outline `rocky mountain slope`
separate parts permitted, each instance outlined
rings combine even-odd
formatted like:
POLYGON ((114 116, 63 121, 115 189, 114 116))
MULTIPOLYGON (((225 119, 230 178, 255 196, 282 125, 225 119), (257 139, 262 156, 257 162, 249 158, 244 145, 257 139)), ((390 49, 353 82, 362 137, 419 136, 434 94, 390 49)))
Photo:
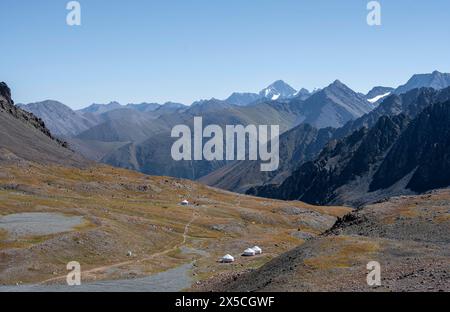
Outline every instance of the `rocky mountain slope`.
POLYGON ((280 148, 279 152, 280 158, 280 162, 278 170, 271 172, 261 172, 260 167, 261 161, 237 161, 229 164, 201 178, 199 181, 208 185, 237 192, 244 193, 251 187, 260 186, 264 184, 277 184, 281 183, 301 164, 314 158, 332 137, 334 130, 333 128, 324 128, 319 130, 307 124, 302 124, 284 133, 280 137, 280 148))
POLYGON ((449 275, 450 267, 449 257, 450 217, 448 210, 450 203, 450 190, 442 190, 419 196, 408 196, 396 197, 384 202, 368 206, 343 218, 326 234, 309 240, 304 244, 274 259, 259 269, 253 270, 243 270, 211 279, 198 285, 197 290, 208 291, 257 292, 337 291, 410 292, 423 291, 427 292, 450 291, 449 275), (377 261, 381 267, 381 286, 371 286, 367 285, 368 262, 377 261))
MULTIPOLYGON (((302 137, 309 138, 308 132, 298 128, 299 140, 288 139, 282 136, 284 150, 295 152, 281 155, 282 163, 286 162, 278 173, 266 175, 256 172, 257 165, 245 163, 239 165, 225 162, 173 162, 170 158, 170 148, 174 140, 170 136, 170 131, 173 126, 179 124, 192 125, 193 116, 202 116, 205 124, 216 124, 222 126, 228 124, 267 124, 279 124, 283 133, 301 124, 308 124, 318 129, 331 127, 336 128, 331 139, 341 139, 364 126, 371 128, 382 115, 393 116, 405 111, 411 103, 415 101, 419 91, 411 91, 408 96, 400 93, 418 85, 439 88, 446 85, 447 74, 435 72, 427 75, 419 75, 412 77, 408 83, 398 89, 391 95, 385 96, 392 89, 376 86, 367 96, 355 92, 339 81, 335 81, 327 87, 312 94, 303 89, 298 92, 282 81, 277 81, 257 94, 249 93, 241 94, 235 93, 231 102, 214 99, 196 102, 190 107, 168 103, 160 106, 149 104, 122 106, 118 103, 113 102, 107 105, 93 105, 79 112, 68 112, 66 118, 59 118, 58 114, 54 115, 35 112, 41 117, 54 129, 59 129, 65 124, 74 126, 68 128, 81 129, 80 123, 86 124, 91 123, 91 127, 79 133, 69 130, 77 135, 68 139, 72 147, 88 158, 150 174, 160 174, 193 179, 197 179, 209 174, 214 178, 206 178, 204 182, 229 189, 242 191, 247 187, 260 185, 266 183, 278 183, 305 162, 312 159, 316 156, 323 144, 320 135, 317 139, 320 144, 315 144, 315 139, 307 139, 303 142, 302 137), (368 101, 369 95, 373 98, 384 96, 373 103, 368 101), (244 169, 248 172, 247 177, 241 177, 244 169), (219 177, 226 173, 226 178, 219 177)), ((416 114, 434 100, 425 94, 421 100, 422 105, 413 105, 417 111, 404 113, 407 115, 416 114)))
POLYGON ((221 168, 200 179, 204 183, 213 186, 239 192, 244 192, 248 189, 266 184, 279 184, 304 162, 314 159, 329 140, 339 138, 364 125, 372 124, 370 120, 375 120, 384 114, 386 109, 377 108, 372 112, 372 105, 362 96, 354 92, 339 81, 337 81, 328 87, 319 91, 304 101, 296 99, 290 102, 299 108, 302 123, 298 126, 280 136, 280 166, 277 172, 268 173, 260 172, 259 162, 241 162, 228 164, 221 168), (339 118, 338 126, 347 119, 345 126, 339 129, 327 128, 317 129, 306 122, 321 123, 321 119, 327 119, 327 123, 334 123, 339 118), (362 115, 364 111, 370 113, 362 115), (333 117, 327 118, 328 114, 333 117), (361 117, 355 120, 356 117, 361 117))
MULTIPOLYGON (((424 191, 439 187, 450 185, 450 181, 445 180, 447 150, 445 133, 446 129, 445 111, 449 103, 448 90, 438 91, 425 89, 406 94, 403 98, 414 99, 400 115, 383 115, 371 128, 363 127, 340 140, 330 142, 315 160, 304 164, 280 185, 268 185, 251 189, 247 193, 276 198, 299 199, 312 203, 344 203, 356 206, 397 194, 419 191, 424 191), (421 171, 412 179, 413 173, 422 164, 421 171), (425 107, 424 111, 417 113, 421 107, 425 107), (413 187, 414 183, 420 183, 420 186, 413 187), (430 160, 439 158, 439 162, 430 160), (441 173, 434 177, 440 169, 441 173), (428 166, 423 162, 429 162, 428 166)), ((386 101, 398 99, 393 98, 384 101, 388 107, 391 102, 386 101)), ((366 121, 372 119, 366 116, 366 121)))
POLYGON ((49 129, 55 136, 62 137, 72 137, 96 125, 96 121, 87 118, 80 113, 74 111, 67 106, 57 101, 48 100, 42 102, 32 103, 24 105, 17 105, 22 109, 29 112, 42 119, 46 124, 49 129))
MULTIPOLYGON (((126 144, 104 155, 102 162, 112 165, 134 170, 153 175, 165 175, 193 179, 197 179, 225 165, 226 161, 174 161, 171 157, 171 148, 176 139, 171 137, 171 128, 148 136, 145 140, 140 141, 134 140, 126 140, 126 144)), ((211 100, 194 105, 180 114, 165 115, 147 124, 152 126, 160 124, 169 126, 183 123, 193 129, 193 121, 195 116, 201 116, 205 126, 211 124, 222 126, 239 124, 245 126, 250 124, 261 125, 280 125, 280 131, 285 131, 296 125, 299 113, 299 107, 282 102, 269 102, 248 106, 234 106, 218 100, 211 100)), ((127 127, 132 129, 133 125, 127 127)))
POLYGON ((413 174, 409 180, 406 188, 416 192, 422 192, 437 188, 448 187, 450 183, 450 102, 442 103, 437 103, 427 108, 421 113, 417 117, 402 134, 396 143, 389 152, 379 169, 374 176, 369 191, 374 191, 391 187, 395 182, 408 175, 413 174))
MULTIPOLYGON (((363 97, 352 91, 343 84, 337 82, 316 93, 305 101, 299 99, 262 102, 247 106, 237 106, 215 99, 199 102, 179 114, 170 114, 161 117, 151 123, 156 125, 160 121, 166 125, 185 124, 191 127, 195 116, 202 116, 204 125, 213 124, 221 126, 230 125, 279 125, 282 133, 291 129, 306 120, 319 122, 321 126, 326 126, 338 119, 342 122, 361 116, 364 112, 370 111, 372 107, 363 97)), ((210 162, 206 161, 172 161, 170 157, 170 150, 175 139, 170 137, 170 132, 162 131, 140 142, 131 139, 125 144, 102 157, 103 162, 116 166, 140 171, 149 174, 166 175, 192 179, 198 179, 228 164, 223 161, 210 162)), ((303 161, 307 160, 320 150, 329 137, 329 130, 319 131, 300 127, 294 132, 282 137, 282 169, 274 175, 268 174, 259 184, 267 180, 279 181, 303 161), (316 134, 308 134, 309 130, 316 134)), ((261 175, 254 163, 245 162, 236 167, 237 173, 243 174, 242 168, 253 171, 246 171, 248 179, 244 179, 239 182, 230 173, 228 182, 224 182, 220 185, 229 189, 242 191, 260 179, 261 175)), ((233 169, 227 167, 221 172, 217 172, 216 177, 233 169)), ((219 186, 214 178, 209 183, 215 186, 219 186)), ((129 128, 133 129, 133 123, 127 122, 129 128)), ((98 133, 97 129, 91 129, 93 134, 98 133)), ((88 139, 95 139, 91 135, 88 139)), ((115 133, 113 130, 106 133, 115 133)))
POLYGON ((317 128, 321 128, 330 127, 339 128, 349 121, 357 118, 371 111, 373 107, 365 98, 365 97, 353 91, 344 84, 337 80, 325 88, 315 93, 306 100, 299 103, 304 118, 302 122, 307 123, 317 128))
MULTIPOLYGON (((168 129, 168 125, 161 121, 153 118, 152 112, 141 112, 128 108, 122 108, 120 109, 111 111, 98 115, 103 120, 96 125, 86 130, 75 136, 77 139, 89 141, 112 142, 126 142, 133 141, 138 142, 144 140, 150 136, 158 134, 168 129)), ((69 137, 68 142, 72 141, 69 137)))
POLYGON ((12 161, 18 157, 31 161, 42 163, 54 162, 62 164, 80 166, 85 165, 87 161, 75 154, 66 147, 66 143, 54 138, 42 120, 14 105, 10 90, 6 84, 2 82, 0 86, 0 160, 5 162, 12 161))

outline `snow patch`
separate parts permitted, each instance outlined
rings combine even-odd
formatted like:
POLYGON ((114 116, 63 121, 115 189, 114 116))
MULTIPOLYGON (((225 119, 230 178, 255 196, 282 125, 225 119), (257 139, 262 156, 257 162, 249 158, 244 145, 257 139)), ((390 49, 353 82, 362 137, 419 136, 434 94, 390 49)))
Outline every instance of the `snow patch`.
POLYGON ((273 95, 271 99, 274 101, 278 99, 279 99, 280 95, 281 94, 277 94, 273 95))
POLYGON ((379 101, 379 100, 388 96, 392 93, 390 92, 383 94, 375 97, 371 99, 368 99, 369 102, 373 104, 379 101))

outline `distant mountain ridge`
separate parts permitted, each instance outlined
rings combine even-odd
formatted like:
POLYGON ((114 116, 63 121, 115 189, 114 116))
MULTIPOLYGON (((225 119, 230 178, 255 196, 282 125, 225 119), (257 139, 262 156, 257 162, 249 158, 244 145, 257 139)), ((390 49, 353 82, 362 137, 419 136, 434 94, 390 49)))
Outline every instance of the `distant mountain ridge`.
POLYGON ((288 84, 282 80, 278 80, 273 83, 267 87, 263 89, 258 93, 240 92, 235 92, 230 95, 224 102, 234 105, 240 106, 244 106, 266 100, 270 100, 274 101, 276 100, 289 99, 298 96, 305 100, 310 94, 309 91, 303 88, 299 91, 297 91, 288 84))
POLYGON ((119 103, 114 101, 107 104, 92 104, 89 106, 85 108, 78 110, 83 113, 88 113, 99 114, 113 110, 122 108, 122 105, 119 103))
POLYGON ((430 74, 418 74, 414 75, 409 79, 407 83, 399 87, 394 91, 396 94, 400 94, 405 93, 411 90, 419 88, 432 88, 438 90, 450 87, 450 73, 442 73, 438 71, 435 71, 430 74))
MULTIPOLYGON (((366 95, 354 91, 338 80, 324 88, 310 92, 305 89, 296 90, 280 79, 258 93, 233 93, 228 99, 222 100, 214 99, 197 101, 190 106, 169 102, 165 104, 147 103, 121 105, 117 101, 105 105, 95 104, 75 112, 70 110, 46 109, 46 104, 40 109, 35 108, 35 113, 41 117, 52 131, 66 138, 70 146, 89 158, 116 166, 137 170, 149 174, 167 175, 192 179, 205 178, 208 184, 242 192, 248 187, 255 187, 267 183, 280 183, 306 161, 313 160, 329 140, 340 140, 363 127, 372 127, 382 115, 394 116, 410 108, 409 102, 416 100, 413 95, 403 96, 386 87, 375 87, 366 95), (261 174, 256 171, 257 166, 243 162, 239 165, 225 162, 174 162, 170 157, 170 148, 173 141, 169 133, 174 125, 181 124, 192 126, 192 121, 195 116, 202 116, 205 124, 216 124, 222 126, 229 124, 280 125, 282 150, 280 171, 273 174, 261 174), (219 173, 228 175, 222 178, 219 173)), ((419 105, 414 106, 417 113, 430 104, 427 97, 423 96, 419 105)), ((418 79, 427 85, 430 81, 436 86, 435 79, 418 79)), ((433 72, 430 76, 443 76, 433 72)))
POLYGON ((355 92, 338 80, 337 80, 325 88, 315 93, 305 100, 300 102, 302 112, 305 118, 302 122, 310 124, 318 128, 333 127, 337 128, 344 125, 346 122, 359 117, 371 111, 373 107, 365 98, 365 97, 355 92))
POLYGON ((78 112, 74 111, 67 106, 59 102, 50 100, 47 100, 42 102, 32 103, 24 105, 23 104, 17 105, 21 108, 39 117, 45 121, 50 131, 55 135, 61 137, 68 137, 76 135, 92 127, 96 124, 93 120, 87 118, 78 112))

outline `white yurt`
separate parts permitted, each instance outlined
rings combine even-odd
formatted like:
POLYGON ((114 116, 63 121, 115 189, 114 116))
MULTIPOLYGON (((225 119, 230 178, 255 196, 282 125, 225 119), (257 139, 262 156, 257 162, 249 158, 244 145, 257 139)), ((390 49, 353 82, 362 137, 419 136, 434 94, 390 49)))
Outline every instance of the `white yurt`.
POLYGON ((223 256, 221 260, 221 262, 226 263, 230 263, 235 261, 234 257, 228 254, 224 256, 223 256))
POLYGON ((255 246, 252 248, 255 252, 255 254, 262 254, 262 249, 260 247, 256 246, 255 246))
POLYGON ((185 206, 189 205, 189 201, 185 200, 184 199, 181 203, 181 205, 185 206))
POLYGON ((254 249, 250 248, 249 248, 245 250, 243 254, 243 256, 255 256, 256 253, 254 249))

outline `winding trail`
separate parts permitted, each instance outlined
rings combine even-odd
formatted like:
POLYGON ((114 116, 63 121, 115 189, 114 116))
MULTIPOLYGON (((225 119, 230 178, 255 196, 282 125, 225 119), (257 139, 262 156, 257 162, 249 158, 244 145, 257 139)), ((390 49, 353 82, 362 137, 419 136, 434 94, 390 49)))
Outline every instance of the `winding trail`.
MULTIPOLYGON (((185 224, 184 231, 182 235, 183 238, 181 242, 170 248, 160 252, 154 253, 144 258, 139 259, 135 260, 131 260, 125 261, 103 266, 98 267, 88 270, 80 272, 85 278, 90 276, 95 278, 94 274, 103 271, 113 268, 121 267, 121 266, 139 263, 154 259, 154 258, 165 255, 176 250, 181 247, 186 243, 188 236, 189 230, 191 225, 195 220, 198 216, 198 212, 192 207, 192 216, 190 220, 185 224)), ((66 279, 67 275, 60 276, 45 280, 37 284, 41 285, 48 284, 46 283, 57 281, 62 279, 66 279)))

